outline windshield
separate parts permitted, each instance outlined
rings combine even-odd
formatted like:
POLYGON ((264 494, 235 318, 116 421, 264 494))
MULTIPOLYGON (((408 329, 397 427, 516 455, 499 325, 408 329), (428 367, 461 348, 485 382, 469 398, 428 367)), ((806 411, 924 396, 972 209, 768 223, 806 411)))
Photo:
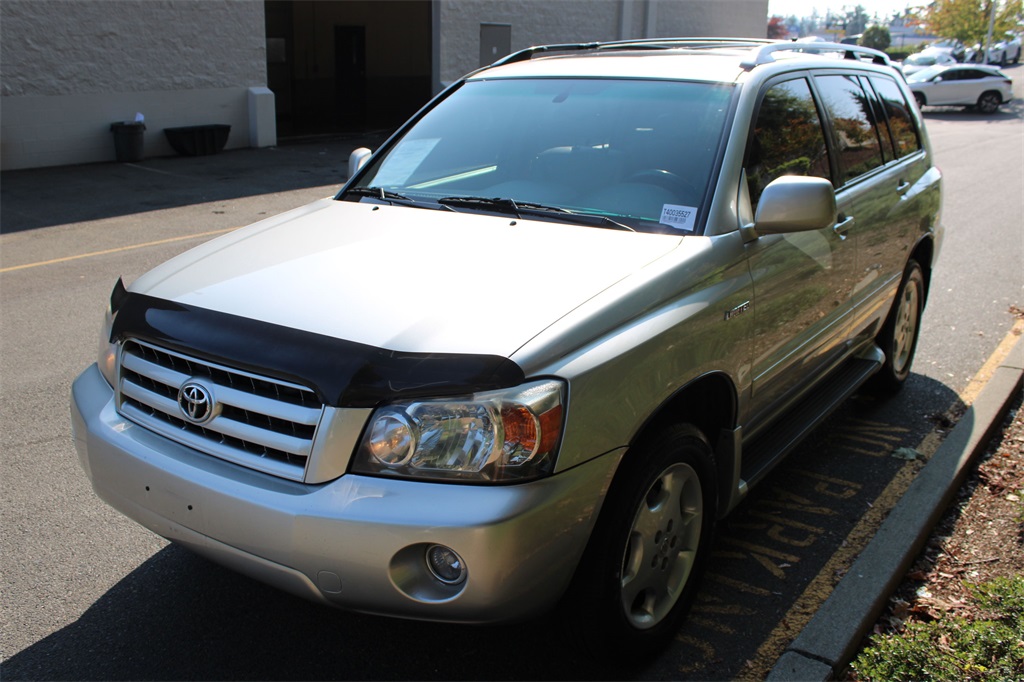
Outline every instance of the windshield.
POLYGON ((347 199, 443 207, 447 210, 517 212, 526 205, 530 216, 566 220, 578 213, 609 217, 607 224, 639 230, 693 232, 717 154, 732 91, 731 85, 649 80, 558 79, 470 80, 433 108, 384 154, 376 156, 357 184, 342 196, 347 199))
POLYGON ((946 71, 946 67, 937 66, 933 66, 914 73, 906 77, 908 82, 921 82, 930 81, 930 80, 946 71))
POLYGON ((905 60, 905 62, 912 65, 927 66, 935 64, 937 60, 934 56, 918 55, 912 55, 905 60))

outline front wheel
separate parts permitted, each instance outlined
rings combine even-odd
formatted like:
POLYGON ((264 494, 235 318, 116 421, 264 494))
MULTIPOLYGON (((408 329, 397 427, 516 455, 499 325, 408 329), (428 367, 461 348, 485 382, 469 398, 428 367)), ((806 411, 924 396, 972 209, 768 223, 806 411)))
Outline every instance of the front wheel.
POLYGON ((715 469, 712 451, 705 437, 692 426, 676 425, 662 430, 632 447, 608 495, 565 605, 570 624, 585 649, 606 658, 632 661, 664 646, 673 635, 695 596, 713 530, 716 505, 715 469))
POLYGON ((995 113, 1002 102, 1000 95, 994 92, 989 91, 982 94, 977 101, 977 108, 983 113, 988 114, 995 113))
POLYGON ((891 311, 876 340, 885 355, 885 361, 882 368, 872 377, 870 387, 878 394, 893 394, 901 389, 909 375, 919 336, 921 319, 925 298, 924 276, 920 265, 912 259, 907 265, 891 311))
POLYGON ((925 106, 926 102, 925 96, 919 92, 914 92, 914 96, 919 108, 925 106))

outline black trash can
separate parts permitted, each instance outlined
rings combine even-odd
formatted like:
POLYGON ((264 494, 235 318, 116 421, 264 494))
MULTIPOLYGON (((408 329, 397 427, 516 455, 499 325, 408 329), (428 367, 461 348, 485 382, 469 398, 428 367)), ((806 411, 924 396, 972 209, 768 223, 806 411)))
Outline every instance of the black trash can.
POLYGON ((110 128, 114 135, 116 160, 122 162, 139 161, 143 159, 144 139, 145 124, 141 122, 129 122, 115 122, 111 124, 110 128))

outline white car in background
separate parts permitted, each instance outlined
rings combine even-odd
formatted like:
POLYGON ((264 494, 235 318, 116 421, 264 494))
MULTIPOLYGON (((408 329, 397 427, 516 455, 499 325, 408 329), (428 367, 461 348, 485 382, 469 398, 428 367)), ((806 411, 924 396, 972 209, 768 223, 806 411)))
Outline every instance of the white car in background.
POLYGON ((961 62, 966 61, 966 48, 963 43, 959 40, 951 38, 946 38, 931 44, 925 49, 934 50, 940 50, 952 56, 956 61, 961 62))
MULTIPOLYGON (((1010 63, 1019 63, 1021 55, 1021 44, 1020 37, 1008 32, 1004 39, 995 43, 988 49, 986 63, 1004 66, 1010 63)), ((967 50, 964 61, 968 62, 979 63, 983 61, 984 48, 981 44, 977 44, 967 50)))
POLYGON ((905 76, 909 76, 915 73, 934 66, 946 66, 953 65, 958 63, 948 50, 933 48, 927 48, 920 52, 908 56, 902 63, 900 68, 905 76))
POLYGON ((994 46, 1003 50, 1003 64, 1010 63, 1019 63, 1021 55, 1021 41, 1019 36, 1011 34, 1007 34, 1006 38, 994 46))
POLYGON ((1011 79, 995 67, 972 64, 959 64, 950 66, 934 66, 910 75, 907 79, 909 85, 919 106, 941 106, 945 105, 976 107, 983 113, 990 114, 995 112, 1001 104, 1008 102, 1013 98, 1011 79))

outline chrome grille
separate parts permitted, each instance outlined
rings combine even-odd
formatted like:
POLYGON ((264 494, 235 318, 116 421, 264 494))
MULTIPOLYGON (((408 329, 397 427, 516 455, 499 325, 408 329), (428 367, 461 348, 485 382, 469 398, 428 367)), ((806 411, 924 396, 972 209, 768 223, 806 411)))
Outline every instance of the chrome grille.
POLYGON ((204 453, 254 469, 293 480, 303 480, 323 406, 312 391, 304 387, 217 365, 135 340, 126 340, 119 357, 118 408, 121 414, 144 427, 204 453), (178 403, 179 389, 189 381, 199 382, 211 394, 217 409, 208 421, 196 423, 187 418, 178 403))

